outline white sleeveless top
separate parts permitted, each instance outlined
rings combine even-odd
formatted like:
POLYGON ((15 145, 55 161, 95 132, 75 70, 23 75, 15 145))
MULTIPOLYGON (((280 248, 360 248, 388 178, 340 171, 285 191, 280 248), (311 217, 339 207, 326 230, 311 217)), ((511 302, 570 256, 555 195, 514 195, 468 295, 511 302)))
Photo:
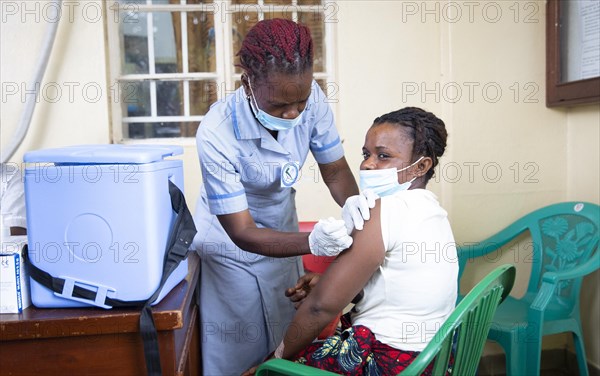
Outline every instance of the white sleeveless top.
POLYGON ((378 340, 397 349, 408 351, 422 351, 455 307, 457 292, 458 262, 454 238, 447 217, 447 213, 439 204, 436 196, 431 192, 424 189, 416 189, 398 192, 381 198, 381 221, 383 242, 386 250, 384 262, 371 278, 364 289, 364 297, 355 307, 355 312, 352 316, 352 325, 364 325, 370 329, 378 340))

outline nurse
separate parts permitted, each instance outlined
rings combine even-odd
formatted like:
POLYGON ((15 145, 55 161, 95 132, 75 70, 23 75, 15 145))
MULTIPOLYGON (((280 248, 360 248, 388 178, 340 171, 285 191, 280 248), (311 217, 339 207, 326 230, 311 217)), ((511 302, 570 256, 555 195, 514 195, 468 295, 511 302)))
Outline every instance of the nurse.
POLYGON ((367 220, 369 213, 367 199, 358 193, 357 185, 344 157, 342 146, 326 96, 313 79, 313 46, 309 29, 290 20, 272 19, 259 22, 249 31, 238 54, 243 71, 241 87, 222 101, 213 104, 198 130, 197 143, 203 179, 203 185, 195 216, 198 233, 193 243, 202 260, 200 291, 202 357, 204 374, 217 376, 238 375, 253 365, 261 362, 280 342, 295 312, 294 307, 281 292, 283 288, 294 285, 303 270, 299 255, 311 253, 319 255, 336 255, 353 243, 343 220, 321 220, 310 234, 298 232, 294 185, 298 180, 299 172, 310 150, 317 162, 323 179, 333 198, 343 209, 343 218, 352 218, 357 229, 362 228, 363 215, 367 220))

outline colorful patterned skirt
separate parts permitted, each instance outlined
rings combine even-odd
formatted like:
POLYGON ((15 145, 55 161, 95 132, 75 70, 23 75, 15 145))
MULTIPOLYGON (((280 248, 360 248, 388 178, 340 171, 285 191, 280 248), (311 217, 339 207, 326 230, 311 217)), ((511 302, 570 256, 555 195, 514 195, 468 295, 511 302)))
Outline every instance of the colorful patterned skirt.
MULTIPOLYGON (((361 325, 351 326, 347 316, 342 316, 342 330, 322 341, 314 342, 299 353, 295 361, 310 366, 344 375, 361 376, 395 376, 403 370, 418 356, 419 352, 405 351, 396 349, 377 340, 371 330, 361 325)), ((425 371, 422 375, 431 375, 432 364, 425 371)))

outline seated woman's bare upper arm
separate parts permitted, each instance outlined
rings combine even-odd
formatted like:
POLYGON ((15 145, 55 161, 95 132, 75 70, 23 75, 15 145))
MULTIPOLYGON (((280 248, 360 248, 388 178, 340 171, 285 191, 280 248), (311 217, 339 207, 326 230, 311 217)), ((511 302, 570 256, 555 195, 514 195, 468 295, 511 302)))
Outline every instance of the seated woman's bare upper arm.
POLYGON ((352 300, 363 288, 382 263, 385 257, 385 252, 381 229, 380 206, 382 201, 378 199, 375 206, 371 211, 371 219, 365 223, 363 230, 354 232, 352 236, 354 240, 352 246, 337 257, 320 279, 318 284, 311 293, 313 303, 323 310, 338 312, 350 304, 352 300))

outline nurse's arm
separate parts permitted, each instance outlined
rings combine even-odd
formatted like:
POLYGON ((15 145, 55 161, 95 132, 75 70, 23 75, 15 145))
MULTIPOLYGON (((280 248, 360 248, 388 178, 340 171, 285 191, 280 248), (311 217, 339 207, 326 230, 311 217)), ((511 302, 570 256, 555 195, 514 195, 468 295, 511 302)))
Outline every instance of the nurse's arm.
POLYGON ((284 347, 283 358, 292 359, 301 350, 311 343, 339 312, 343 310, 363 288, 382 263, 385 257, 385 251, 381 231, 380 208, 380 200, 377 200, 376 205, 371 211, 371 220, 365 222, 364 229, 353 233, 354 242, 350 248, 339 255, 335 262, 331 263, 314 288, 298 309, 294 318, 284 338, 284 347))
POLYGON ((332 196, 341 208, 348 197, 359 194, 359 192, 357 184, 344 156, 338 160, 334 162, 326 164, 319 164, 319 168, 324 181, 328 188, 332 196))
POLYGON ((231 239, 237 246, 245 251, 271 257, 287 257, 301 255, 310 253, 308 238, 309 232, 282 232, 265 228, 258 228, 248 209, 240 212, 217 216, 221 224, 231 239))

